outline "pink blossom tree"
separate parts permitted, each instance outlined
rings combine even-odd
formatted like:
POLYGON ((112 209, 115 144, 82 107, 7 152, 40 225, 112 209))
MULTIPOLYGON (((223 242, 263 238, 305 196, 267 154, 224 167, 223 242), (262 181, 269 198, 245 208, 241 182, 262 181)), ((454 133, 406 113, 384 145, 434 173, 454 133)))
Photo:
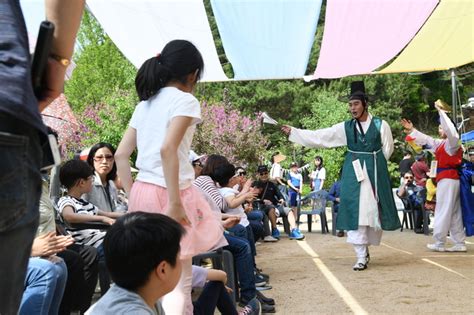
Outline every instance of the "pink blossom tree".
POLYGON ((203 122, 197 128, 193 142, 193 149, 200 154, 218 154, 227 157, 229 161, 237 166, 254 166, 261 162, 263 159, 268 141, 267 137, 262 134, 261 129, 261 114, 257 113, 255 118, 242 115, 240 111, 231 108, 230 103, 212 104, 202 102, 202 111, 201 113, 203 122))

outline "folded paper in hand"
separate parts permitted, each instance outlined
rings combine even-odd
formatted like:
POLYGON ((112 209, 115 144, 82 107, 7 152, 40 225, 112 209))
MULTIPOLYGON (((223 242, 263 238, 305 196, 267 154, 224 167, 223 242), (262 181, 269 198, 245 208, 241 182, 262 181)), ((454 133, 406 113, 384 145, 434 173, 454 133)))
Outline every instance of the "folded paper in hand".
POLYGON ((263 112, 262 115, 263 119, 263 123, 271 124, 274 125, 278 125, 278 122, 272 118, 265 112, 263 112))

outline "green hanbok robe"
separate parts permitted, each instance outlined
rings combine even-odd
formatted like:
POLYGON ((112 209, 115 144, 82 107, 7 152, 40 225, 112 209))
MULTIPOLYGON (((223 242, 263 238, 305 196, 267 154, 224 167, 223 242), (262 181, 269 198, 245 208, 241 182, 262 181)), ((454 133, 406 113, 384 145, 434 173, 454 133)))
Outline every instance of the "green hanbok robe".
POLYGON ((341 181, 341 192, 337 223, 337 229, 344 230, 357 230, 359 226, 369 226, 376 229, 393 230, 400 228, 400 223, 393 197, 387 165, 387 161, 393 150, 393 140, 390 128, 387 123, 378 118, 372 118, 369 114, 369 120, 361 123, 364 131, 364 135, 358 130, 354 135, 354 127, 355 121, 351 120, 337 124, 331 127, 314 131, 292 128, 289 140, 309 147, 328 148, 348 145, 348 151, 345 159, 341 181), (353 165, 353 160, 359 160, 363 172, 366 176, 361 182, 357 181, 353 165))

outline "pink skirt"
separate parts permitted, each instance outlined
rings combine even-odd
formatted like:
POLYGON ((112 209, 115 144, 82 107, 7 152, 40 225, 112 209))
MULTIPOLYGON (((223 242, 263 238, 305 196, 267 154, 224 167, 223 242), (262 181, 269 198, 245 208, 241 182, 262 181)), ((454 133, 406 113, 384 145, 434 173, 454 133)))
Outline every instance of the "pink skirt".
MULTIPOLYGON (((183 237, 180 244, 181 249, 180 254, 180 259, 187 259, 201 253, 227 245, 226 241, 223 234, 223 228, 218 215, 212 211, 210 206, 195 187, 193 186, 180 191, 181 200, 187 216, 192 225, 183 225, 187 233, 183 237)), ((130 195, 128 206, 129 212, 141 211, 155 213, 165 214, 168 204, 168 194, 166 188, 156 185, 143 182, 137 181, 133 184, 130 195)))

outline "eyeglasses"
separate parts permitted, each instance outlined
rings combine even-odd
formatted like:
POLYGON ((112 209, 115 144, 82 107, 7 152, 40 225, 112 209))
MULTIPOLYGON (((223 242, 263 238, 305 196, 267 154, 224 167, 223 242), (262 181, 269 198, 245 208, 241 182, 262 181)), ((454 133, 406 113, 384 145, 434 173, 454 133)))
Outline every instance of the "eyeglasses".
POLYGON ((268 172, 262 172, 258 174, 262 175, 260 176, 268 175, 268 172))
POLYGON ((111 161, 115 158, 114 157, 113 155, 105 155, 103 156, 96 156, 92 159, 97 162, 101 162, 104 158, 107 161, 111 161))

